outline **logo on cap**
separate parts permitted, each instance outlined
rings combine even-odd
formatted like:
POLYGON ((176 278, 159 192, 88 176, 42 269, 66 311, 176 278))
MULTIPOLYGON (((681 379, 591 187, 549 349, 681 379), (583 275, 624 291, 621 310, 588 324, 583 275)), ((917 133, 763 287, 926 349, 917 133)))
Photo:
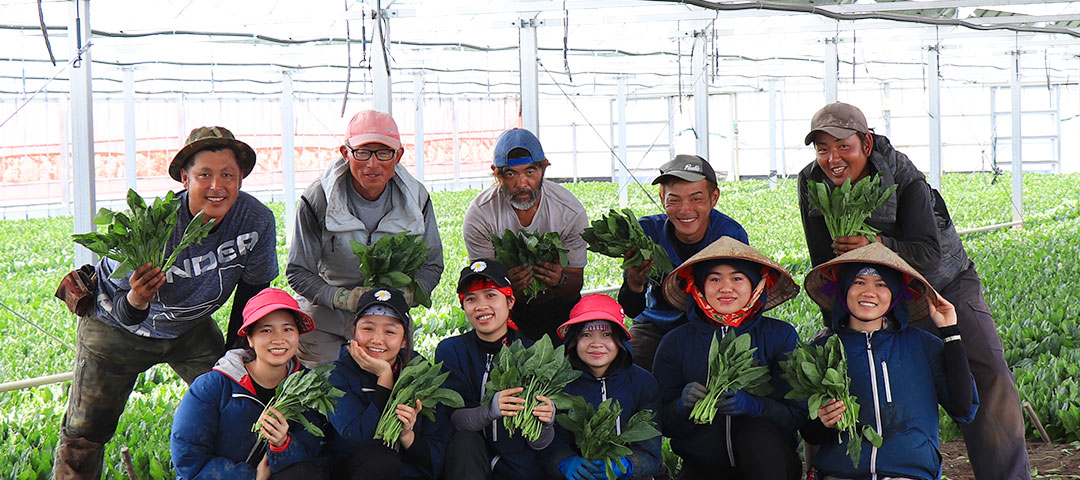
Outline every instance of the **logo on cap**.
POLYGON ((390 300, 392 296, 390 292, 386 290, 378 290, 373 296, 379 301, 385 302, 390 300))
POLYGON ((487 268, 486 262, 482 261, 476 261, 469 267, 472 271, 477 273, 482 272, 487 268))
POLYGON ((684 165, 683 170, 688 171, 697 172, 701 172, 702 170, 700 165, 688 163, 684 165))

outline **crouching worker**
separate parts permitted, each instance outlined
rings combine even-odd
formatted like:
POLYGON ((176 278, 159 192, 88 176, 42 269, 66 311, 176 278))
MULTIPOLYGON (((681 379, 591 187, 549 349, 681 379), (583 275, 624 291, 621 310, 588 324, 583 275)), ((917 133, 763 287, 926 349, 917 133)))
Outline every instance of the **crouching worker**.
POLYGON ((495 356, 503 346, 520 339, 527 348, 534 343, 521 335, 509 317, 515 299, 506 267, 495 260, 479 259, 461 271, 457 289, 462 308, 473 330, 441 341, 437 347, 435 357, 450 374, 444 386, 461 393, 465 407, 455 410, 451 417, 456 430, 448 448, 444 475, 445 479, 501 479, 530 480, 546 478, 538 458, 538 452, 550 444, 554 436, 553 418, 555 408, 546 397, 538 397, 544 404, 537 406, 533 412, 523 412, 525 399, 520 397, 523 387, 506 389, 495 394, 490 404, 481 403, 495 356), (546 424, 537 441, 529 442, 519 433, 513 436, 504 428, 503 417, 519 414, 532 414, 546 424))
MULTIPOLYGON (((954 306, 935 292, 921 275, 896 254, 879 242, 849 252, 817 267, 809 273, 805 285, 812 299, 831 316, 831 328, 841 341, 846 354, 851 393, 860 404, 858 426, 869 426, 884 438, 880 448, 860 438, 853 439, 862 443, 859 465, 855 466, 846 453, 847 444, 854 440, 840 434, 835 426, 847 406, 833 399, 818 409, 818 419, 807 421, 800 430, 806 442, 820 446, 809 462, 822 479, 860 479, 879 478, 936 479, 940 477, 941 463, 939 452, 939 404, 957 422, 970 423, 976 414, 978 401, 962 342, 954 306), (923 330, 909 327, 909 321, 928 317, 940 330, 940 339, 923 330)), ((827 336, 814 343, 825 344, 827 336)))
POLYGON ((412 323, 404 293, 395 289, 376 286, 360 297, 352 331, 353 337, 341 350, 330 378, 332 384, 346 393, 328 419, 333 427, 327 436, 326 453, 330 456, 332 478, 361 480, 434 479, 440 471, 444 452, 452 430, 444 409, 437 409, 435 423, 419 415, 425 406, 419 400, 416 405, 396 405, 395 413, 404 426, 394 450, 373 437, 400 372, 417 353, 413 349, 412 323))
MULTIPOLYGON (((290 374, 302 368, 296 356, 300 335, 314 329, 314 322, 288 293, 274 288, 266 288, 250 299, 243 309, 243 322, 237 334, 247 339, 248 348, 228 350, 211 371, 196 378, 181 402, 175 415, 170 436, 170 452, 179 479, 290 479, 313 480, 323 478, 322 470, 314 465, 321 439, 307 432, 298 422, 287 421, 273 406, 264 414, 265 405, 273 398, 277 386, 290 374), (260 433, 252 432, 252 425, 262 422, 260 433)), ((305 417, 319 427, 327 421, 318 413, 308 412, 305 417)))
POLYGON ((795 451, 796 430, 807 416, 806 403, 783 398, 792 388, 782 377, 780 364, 797 345, 797 332, 791 324, 762 315, 767 311, 794 297, 799 290, 790 275, 778 264, 747 245, 729 237, 722 237, 684 262, 663 283, 665 297, 675 307, 684 309, 689 321, 668 333, 660 343, 652 369, 660 386, 663 405, 663 434, 671 438, 672 451, 683 458, 682 479, 797 479, 801 472, 801 463, 795 451), (749 335, 756 366, 767 366, 772 392, 763 397, 740 390, 724 392, 716 403, 715 417, 711 423, 698 424, 690 417, 697 403, 706 398, 709 373, 709 351, 714 335, 718 342, 728 335, 749 335))
MULTIPOLYGON (((584 374, 562 390, 567 394, 581 396, 595 408, 609 398, 617 400, 622 410, 614 427, 618 433, 634 414, 642 410, 653 411, 652 421, 660 428, 660 394, 658 385, 652 374, 634 363, 630 342, 630 334, 625 325, 626 318, 622 308, 616 300, 604 294, 592 294, 582 298, 571 310, 569 320, 558 328, 558 334, 563 338, 569 363, 584 374)), ((557 425, 555 441, 545 453, 548 473, 570 480, 591 480, 595 478, 606 478, 605 460, 589 460, 581 457, 571 433, 557 425)), ((650 478, 659 471, 662 461, 660 435, 651 439, 630 443, 631 455, 619 458, 613 469, 619 479, 650 478)))

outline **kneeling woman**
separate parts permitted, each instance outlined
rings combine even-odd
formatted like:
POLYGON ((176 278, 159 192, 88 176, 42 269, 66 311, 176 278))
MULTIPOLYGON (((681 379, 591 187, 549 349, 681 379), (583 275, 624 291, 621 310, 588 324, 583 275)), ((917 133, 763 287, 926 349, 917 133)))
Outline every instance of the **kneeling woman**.
MULTIPOLYGON (((851 392, 860 404, 858 423, 875 429, 884 438, 880 448, 858 438, 862 445, 859 465, 854 466, 846 453, 847 442, 854 441, 846 436, 837 441, 839 433, 834 427, 847 406, 833 399, 818 409, 819 419, 807 421, 800 430, 807 443, 821 445, 809 462, 820 478, 865 479, 895 477, 913 479, 936 479, 940 477, 939 432, 939 404, 957 422, 968 423, 975 417, 978 401, 962 342, 954 307, 930 288, 924 278, 893 252, 878 242, 847 253, 812 270, 806 280, 807 291, 817 304, 831 313, 831 328, 842 342, 847 358, 851 392), (929 315, 939 331, 940 339, 923 330, 908 327, 909 320, 925 318, 929 315)), ((822 345, 827 337, 814 342, 822 345)))
MULTIPOLYGON (((195 380, 181 402, 174 418, 170 439, 172 461, 179 477, 185 479, 247 479, 286 478, 314 480, 322 477, 322 472, 313 463, 319 451, 320 439, 310 434, 298 423, 285 420, 276 409, 271 408, 268 414, 262 414, 266 404, 274 397, 274 390, 289 374, 302 368, 296 356, 300 335, 314 329, 313 320, 301 311, 293 297, 281 290, 268 287, 250 299, 243 308, 243 323, 237 334, 247 338, 249 348, 229 350, 210 371, 195 380), (265 441, 258 438, 252 427, 257 421, 262 422, 265 441)), ((306 417, 317 425, 324 425, 326 420, 313 412, 306 417)))
POLYGON ((332 477, 336 479, 393 480, 404 478, 436 478, 436 472, 441 471, 443 454, 452 432, 452 426, 444 409, 438 409, 435 423, 420 416, 421 409, 427 408, 419 402, 415 405, 397 405, 394 410, 404 426, 394 450, 386 447, 381 440, 374 439, 375 430, 400 372, 417 353, 413 351, 412 324, 408 305, 402 291, 377 286, 360 297, 351 340, 341 348, 330 382, 346 393, 328 418, 332 428, 327 437, 327 453, 330 458, 332 477))
POLYGON ((796 430, 807 416, 805 403, 783 398, 792 387, 781 377, 780 364, 797 345, 797 333, 790 323, 763 316, 764 312, 794 297, 799 289, 789 274, 778 264, 747 245, 728 237, 722 237, 683 263, 663 283, 665 296, 672 305, 685 309, 689 321, 665 335, 658 347, 652 370, 660 386, 663 405, 663 434, 671 439, 672 450, 683 459, 682 479, 797 479, 801 472, 801 463, 795 451, 796 430), (700 425, 690 419, 691 410, 707 395, 709 352, 714 335, 719 340, 728 335, 750 335, 756 365, 768 366, 772 394, 758 396, 739 390, 724 392, 717 404, 717 415, 712 423, 700 425))
MULTIPOLYGON (((558 328, 557 333, 565 341, 567 357, 574 368, 583 372, 579 378, 564 388, 564 393, 580 396, 595 407, 609 398, 617 400, 622 410, 615 427, 618 433, 634 414, 642 410, 650 410, 654 413, 653 421, 660 427, 660 396, 657 382, 649 372, 634 364, 623 310, 617 301, 607 295, 593 294, 582 298, 571 310, 569 320, 558 328)), ((545 453, 549 474, 571 480, 605 478, 605 466, 602 460, 591 461, 581 457, 571 433, 557 425, 555 441, 545 453)), ((619 479, 648 478, 657 473, 662 462, 661 439, 658 435, 653 439, 632 443, 630 447, 632 454, 619 459, 614 469, 619 479)))

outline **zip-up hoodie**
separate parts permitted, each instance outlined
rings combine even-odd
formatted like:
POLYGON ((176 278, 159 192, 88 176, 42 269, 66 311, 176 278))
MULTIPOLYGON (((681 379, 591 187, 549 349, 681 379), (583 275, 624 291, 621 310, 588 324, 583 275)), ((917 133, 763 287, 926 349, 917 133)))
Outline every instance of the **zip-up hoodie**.
MULTIPOLYGON (((906 318, 892 321, 883 329, 872 332, 856 331, 834 319, 833 328, 843 344, 847 359, 852 393, 860 404, 859 425, 871 425, 884 439, 879 449, 863 439, 859 466, 854 469, 846 451, 846 443, 825 442, 812 458, 812 465, 822 472, 856 480, 895 477, 918 479, 938 479, 941 472, 941 459, 939 449, 939 405, 949 405, 943 354, 943 341, 923 330, 908 327, 906 318)), ((966 424, 973 420, 979 403, 976 390, 972 387, 972 403, 969 411, 962 415, 951 415, 955 421, 966 424)), ((827 336, 814 342, 822 346, 827 336)))
POLYGON ((759 314, 745 321, 737 328, 708 324, 698 316, 697 307, 691 307, 688 312, 689 322, 671 331, 660 341, 653 367, 660 389, 663 408, 663 435, 670 437, 672 450, 679 455, 701 465, 728 465, 734 456, 730 436, 730 417, 717 418, 717 422, 725 421, 728 438, 719 444, 703 444, 690 442, 687 437, 698 429, 711 428, 707 425, 698 425, 689 420, 689 411, 680 411, 677 407, 683 389, 690 381, 707 385, 709 350, 714 333, 719 341, 723 336, 749 334, 757 364, 768 366, 774 391, 766 397, 760 397, 763 404, 763 417, 771 421, 791 439, 791 446, 795 445, 795 431, 808 415, 806 402, 785 399, 784 395, 791 390, 790 384, 781 377, 782 370, 779 364, 796 347, 798 336, 793 326, 785 322, 759 314), (721 461, 723 454, 729 460, 721 461))
MULTIPOLYGON (((471 330, 465 333, 442 340, 436 348, 435 362, 443 362, 443 368, 450 373, 444 385, 462 395, 465 409, 480 407, 484 391, 484 387, 492 367, 493 355, 482 352, 476 332, 471 330)), ((519 434, 512 436, 505 428, 501 417, 497 417, 481 430, 487 445, 497 455, 493 462, 493 472, 502 477, 526 480, 546 479, 538 457, 538 452, 529 446, 528 442, 519 434)), ((506 337, 507 343, 520 339, 526 348, 534 343, 515 330, 509 329, 506 337)))
MULTIPOLYGON (((330 382, 345 393, 328 419, 332 427, 327 433, 325 453, 335 462, 341 461, 362 447, 382 441, 373 438, 385 404, 389 400, 391 390, 377 384, 377 376, 362 369, 351 356, 346 347, 342 346, 330 377, 330 382)), ((418 416, 414 426, 415 438, 413 445, 405 451, 398 443, 401 455, 403 476, 413 478, 436 478, 437 472, 441 472, 444 453, 452 433, 452 426, 449 419, 449 409, 439 405, 435 410, 436 421, 432 422, 422 415, 418 416)), ((404 365, 403 357, 399 356, 397 365, 404 365)), ((397 370, 394 374, 396 380, 401 370, 397 370)), ((413 352, 411 357, 418 357, 418 353, 413 352)))
MULTIPOLYGON (((659 389, 656 380, 651 373, 636 365, 631 365, 617 369, 599 378, 584 370, 580 377, 563 389, 564 393, 581 396, 589 403, 595 407, 608 398, 612 398, 618 401, 622 409, 617 426, 619 432, 634 414, 642 410, 650 410, 654 413, 653 420, 659 430, 661 426, 661 406, 659 389)), ((630 444, 634 478, 649 478, 658 471, 662 463, 661 444, 661 436, 651 439, 630 444)), ((576 449, 574 435, 560 426, 556 426, 556 435, 551 447, 544 452, 546 466, 550 475, 559 477, 558 464, 564 459, 581 453, 576 449)), ((628 345, 621 347, 629 350, 628 345)))
MULTIPOLYGON (((179 479, 254 479, 261 454, 251 455, 262 448, 257 443, 257 433, 250 430, 266 406, 256 396, 254 384, 244 366, 244 361, 253 359, 246 349, 233 349, 228 351, 216 364, 212 370, 196 378, 182 400, 175 415, 170 436, 170 454, 179 479)), ((271 471, 277 472, 297 462, 316 459, 321 440, 307 432, 300 423, 289 421, 289 439, 283 447, 265 449, 271 471)), ((314 412, 309 412, 304 416, 317 426, 325 426, 326 419, 314 412)), ((289 372, 294 372, 302 368, 295 358, 288 363, 289 372)))

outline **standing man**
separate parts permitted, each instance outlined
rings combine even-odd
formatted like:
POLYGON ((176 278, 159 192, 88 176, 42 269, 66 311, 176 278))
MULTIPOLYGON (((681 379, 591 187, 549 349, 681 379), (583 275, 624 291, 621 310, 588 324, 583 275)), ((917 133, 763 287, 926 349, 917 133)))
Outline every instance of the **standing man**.
POLYGON ((586 257, 586 244, 580 235, 589 222, 584 208, 574 195, 560 185, 544 179, 546 168, 550 165, 536 136, 527 130, 515 128, 502 133, 496 144, 492 168, 495 184, 475 198, 468 207, 463 220, 463 236, 470 259, 496 258, 491 235, 502 236, 505 230, 523 230, 533 233, 558 232, 563 245, 568 251, 568 266, 563 267, 557 262, 543 262, 539 265, 507 265, 512 287, 518 299, 511 313, 511 317, 525 337, 536 340, 546 333, 555 342, 559 342, 556 328, 568 319, 570 310, 580 298, 586 257), (532 301, 525 301, 522 290, 536 277, 549 287, 532 301))
MULTIPOLYGON (((723 236, 728 236, 748 245, 747 233, 739 223, 715 209, 719 196, 715 171, 705 159, 696 155, 679 155, 659 168, 661 173, 651 184, 660 184, 660 195, 666 213, 642 217, 638 220, 647 236, 665 249, 673 265, 677 266, 723 236)), ((666 302, 661 286, 664 278, 649 279, 645 276, 654 263, 650 260, 637 267, 626 269, 618 298, 627 316, 634 319, 630 332, 635 364, 651 371, 654 356, 659 342, 668 331, 685 322, 685 313, 666 302)))
MULTIPOLYGON (((817 158, 801 171, 798 178, 800 212, 812 263, 816 266, 844 253, 869 244, 864 236, 831 238, 821 212, 811 208, 808 199, 807 179, 822 182, 835 187, 850 179, 852 183, 871 175, 880 174, 882 187, 897 185, 896 193, 867 220, 867 224, 881 231, 874 239, 897 253, 924 276, 943 297, 955 306, 963 343, 981 404, 974 421, 961 427, 975 476, 980 479, 1026 479, 1030 476, 1022 416, 1014 377, 1003 357, 1003 346, 982 293, 982 285, 973 263, 968 257, 942 198, 926 181, 924 176, 905 155, 892 147, 888 138, 872 133, 862 112, 854 106, 838 102, 825 106, 814 115, 805 143, 814 145, 817 158)), ((928 318, 911 324, 935 334, 938 330, 928 318)))
POLYGON ((244 304, 278 275, 275 224, 273 213, 250 194, 240 192, 242 180, 254 169, 256 153, 224 127, 202 127, 194 129, 169 166, 170 177, 181 182, 186 190, 179 194, 182 204, 167 247, 175 248, 195 214, 202 211, 216 222, 208 237, 186 249, 167 272, 148 262, 121 279, 108 278, 119 263, 104 257, 97 265, 96 306, 79 319, 75 368, 54 462, 55 479, 101 479, 104 446, 113 435, 138 375, 158 363, 168 363, 187 384, 211 368, 224 350, 223 336, 211 315, 236 291, 229 323, 230 336, 240 329, 244 304))
MULTIPOLYGON (((296 219, 286 272, 288 283, 298 294, 298 302, 302 310, 314 318, 317 329, 301 337, 300 358, 309 366, 329 364, 337 358, 341 346, 354 336, 350 327, 360 297, 371 288, 360 285, 365 279, 360 269, 359 258, 352 252, 351 241, 372 245, 382 237, 403 232, 423 236, 430 250, 424 263, 416 275, 416 280, 429 295, 438 283, 444 268, 441 240, 428 191, 399 163, 404 153, 396 123, 388 113, 370 110, 357 113, 349 123, 343 144, 340 148, 341 157, 330 164, 326 171, 305 190, 296 213, 296 219)), ((405 297, 410 306, 415 306, 412 292, 405 288, 405 297)))

